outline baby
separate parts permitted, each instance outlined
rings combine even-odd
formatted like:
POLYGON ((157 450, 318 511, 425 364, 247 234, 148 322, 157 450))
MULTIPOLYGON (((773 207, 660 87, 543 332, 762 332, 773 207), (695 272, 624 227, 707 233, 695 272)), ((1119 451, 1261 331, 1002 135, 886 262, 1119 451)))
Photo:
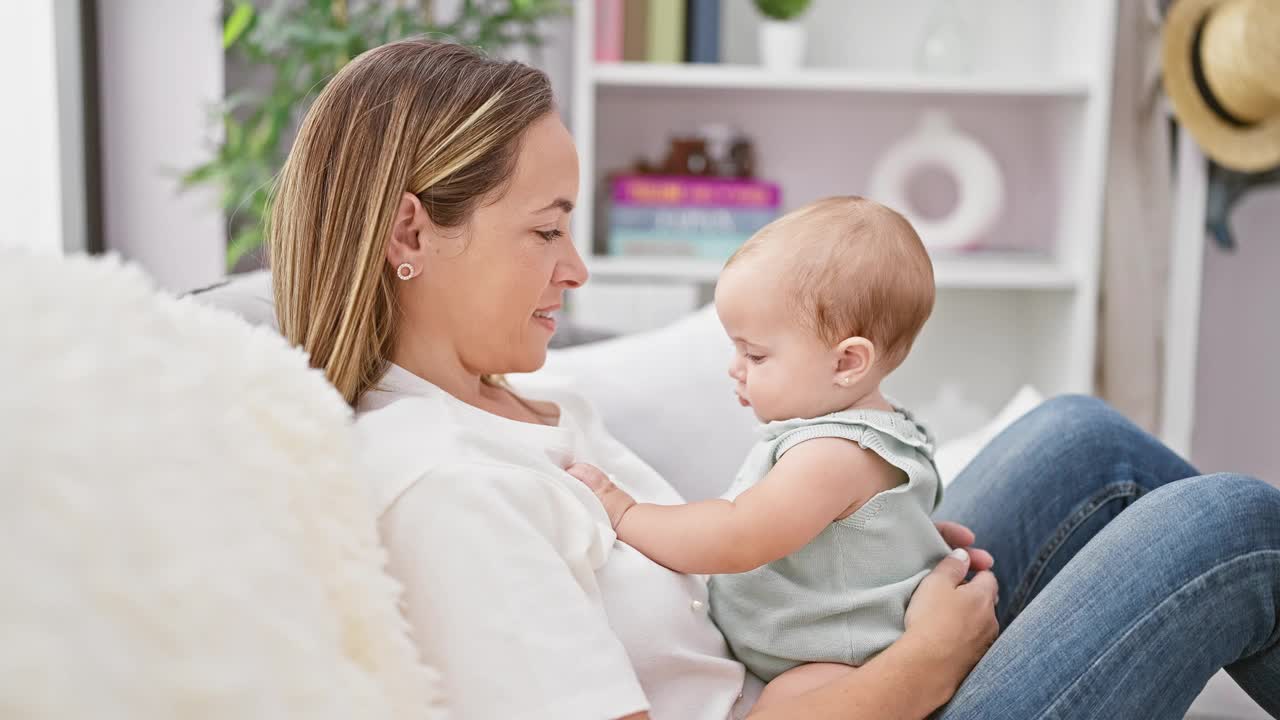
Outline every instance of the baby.
POLYGON ((755 674, 769 683, 760 703, 807 691, 868 661, 902 635, 906 605, 920 580, 950 551, 929 517, 941 498, 941 484, 932 459, 932 440, 925 429, 881 394, 881 382, 904 361, 933 308, 935 289, 931 262, 913 227, 899 213, 860 197, 835 197, 819 201, 780 217, 753 236, 727 263, 715 291, 715 310, 735 349, 729 369, 737 399, 762 421, 761 436, 723 499, 670 506, 637 503, 594 466, 575 464, 568 471, 591 487, 605 507, 620 539, 666 567, 681 573, 710 574, 711 613, 738 658, 755 674))

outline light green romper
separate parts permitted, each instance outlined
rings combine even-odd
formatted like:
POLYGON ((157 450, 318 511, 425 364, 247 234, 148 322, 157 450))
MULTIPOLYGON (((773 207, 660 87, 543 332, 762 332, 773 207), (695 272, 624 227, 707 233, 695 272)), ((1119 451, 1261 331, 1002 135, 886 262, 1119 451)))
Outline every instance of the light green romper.
POLYGON ((752 450, 724 498, 731 499, 761 480, 787 450, 806 440, 825 437, 845 438, 877 454, 906 473, 908 482, 876 495, 849 517, 831 523, 805 547, 786 557, 746 573, 713 576, 710 582, 711 612, 738 659, 765 682, 793 667, 807 662, 833 662, 859 666, 894 642, 903 633, 905 608, 918 583, 949 551, 930 518, 941 497, 941 484, 932 457, 932 437, 904 411, 893 412, 873 410, 844 411, 817 418, 772 422, 762 427, 763 439, 752 450))

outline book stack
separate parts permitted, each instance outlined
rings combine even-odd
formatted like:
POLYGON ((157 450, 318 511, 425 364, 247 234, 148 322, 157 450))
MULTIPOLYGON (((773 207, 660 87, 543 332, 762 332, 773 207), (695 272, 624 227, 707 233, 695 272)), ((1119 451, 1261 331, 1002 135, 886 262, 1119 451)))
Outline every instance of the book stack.
POLYGON ((681 257, 724 261, 753 234, 778 216, 781 198, 777 184, 749 180, 703 177, 630 176, 612 178, 607 248, 610 255, 631 256, 681 257))
POLYGON ((597 62, 714 63, 720 60, 720 0, 595 0, 595 58, 597 62))

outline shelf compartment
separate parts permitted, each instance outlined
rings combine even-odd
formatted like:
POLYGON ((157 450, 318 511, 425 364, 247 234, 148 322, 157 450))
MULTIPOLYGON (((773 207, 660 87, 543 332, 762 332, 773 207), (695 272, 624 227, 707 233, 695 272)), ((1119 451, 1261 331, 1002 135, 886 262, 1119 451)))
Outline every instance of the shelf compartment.
POLYGON ((909 72, 864 71, 814 68, 786 72, 770 71, 757 66, 740 65, 628 63, 603 63, 592 66, 592 80, 598 88, 734 89, 776 91, 841 91, 858 93, 1083 98, 1088 96, 1091 87, 1086 81, 1074 78, 1027 74, 932 75, 909 72))
MULTIPOLYGON (((1062 291, 1076 289, 1079 279, 1070 269, 1050 259, 1009 253, 968 253, 964 254, 940 254, 934 257, 935 280, 938 287, 944 289, 993 289, 1062 291)), ((596 279, 713 283, 724 265, 720 261, 690 258, 662 257, 621 257, 597 255, 588 259, 588 267, 596 279)))

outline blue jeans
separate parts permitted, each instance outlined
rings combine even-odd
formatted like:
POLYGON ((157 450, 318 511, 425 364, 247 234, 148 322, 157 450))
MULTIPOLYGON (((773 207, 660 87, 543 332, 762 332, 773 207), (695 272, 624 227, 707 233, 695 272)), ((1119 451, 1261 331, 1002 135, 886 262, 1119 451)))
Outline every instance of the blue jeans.
POLYGON ((1054 398, 1009 428, 987 447, 951 485, 936 518, 961 522, 976 531, 978 545, 992 552, 1000 588, 997 610, 1002 634, 937 718, 996 720, 1181 718, 1211 676, 1222 667, 1273 717, 1280 717, 1280 491, 1258 480, 1230 474, 1202 476, 1188 463, 1098 400, 1081 397, 1054 398))

